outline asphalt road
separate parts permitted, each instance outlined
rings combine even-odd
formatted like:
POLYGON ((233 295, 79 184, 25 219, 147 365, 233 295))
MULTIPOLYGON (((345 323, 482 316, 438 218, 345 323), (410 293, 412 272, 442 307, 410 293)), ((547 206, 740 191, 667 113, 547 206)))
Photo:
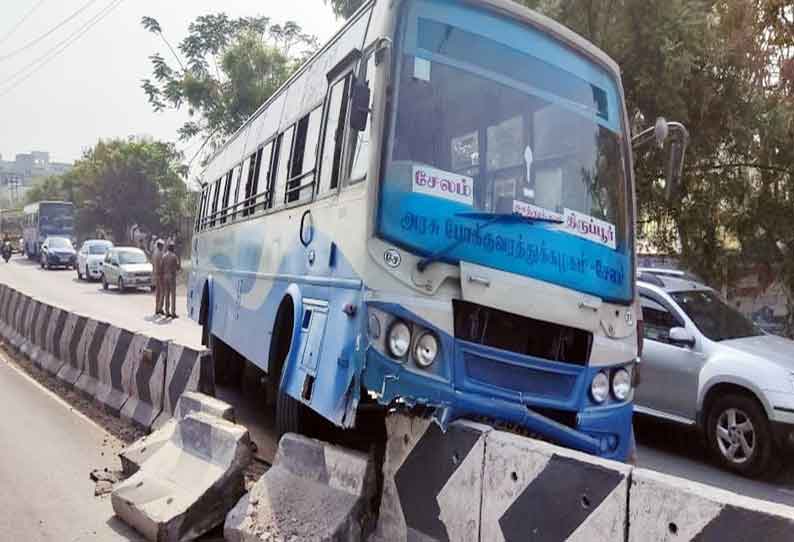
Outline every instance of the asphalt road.
POLYGON ((33 542, 136 541, 143 540, 113 516, 109 496, 94 497, 94 485, 88 475, 95 468, 119 469, 116 453, 122 445, 108 433, 82 416, 13 366, 0 354, 0 433, 0 540, 33 542))
MULTIPOLYGON (((183 317, 175 321, 153 318, 153 296, 149 292, 118 294, 115 290, 103 291, 100 283, 79 282, 74 271, 45 271, 21 257, 16 257, 7 264, 0 262, 0 281, 46 302, 132 330, 195 347, 200 347, 200 328, 184 316, 185 304, 184 291, 177 299, 177 304, 183 317)), ((782 503, 794 506, 794 469, 789 468, 771 481, 748 480, 721 470, 711 465, 697 435, 674 425, 642 419, 637 421, 638 449, 638 466, 647 468, 736 492, 748 496, 782 503)), ((271 461, 276 447, 272 415, 260 401, 246 397, 235 390, 219 389, 220 397, 234 404, 241 422, 248 426, 262 458, 271 461)))

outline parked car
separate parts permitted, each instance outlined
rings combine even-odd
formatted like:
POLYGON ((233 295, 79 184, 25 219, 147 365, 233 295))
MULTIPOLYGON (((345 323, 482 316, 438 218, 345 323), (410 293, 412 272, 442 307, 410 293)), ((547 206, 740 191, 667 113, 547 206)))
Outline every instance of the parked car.
POLYGON ((40 267, 48 270, 54 267, 62 267, 67 268, 74 267, 76 263, 76 252, 70 239, 65 237, 51 236, 46 238, 41 247, 40 256, 40 267))
POLYGON ((107 251, 102 266, 102 286, 106 291, 110 285, 115 285, 121 294, 130 288, 149 288, 153 290, 152 274, 153 268, 146 255, 142 250, 134 247, 114 247, 107 251))
POLYGON ((102 264, 106 254, 113 246, 112 242, 105 240, 86 240, 82 245, 77 255, 77 263, 76 268, 78 280, 89 279, 100 280, 102 275, 102 264))
POLYGON ((767 334, 746 317, 723 301, 715 290, 697 282, 644 270, 638 282, 644 325, 644 347, 642 357, 642 383, 635 392, 635 412, 698 428, 718 463, 729 470, 748 476, 759 476, 769 471, 780 452, 794 444, 794 341, 767 334))

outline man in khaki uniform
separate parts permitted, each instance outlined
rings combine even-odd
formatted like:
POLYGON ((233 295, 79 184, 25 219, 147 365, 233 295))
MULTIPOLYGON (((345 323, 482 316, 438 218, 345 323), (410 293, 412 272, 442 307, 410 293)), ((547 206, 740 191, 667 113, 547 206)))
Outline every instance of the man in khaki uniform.
POLYGON ((172 318, 178 318, 176 311, 176 282, 177 274, 181 268, 181 263, 179 258, 175 253, 175 245, 169 242, 167 252, 163 255, 161 264, 162 276, 162 283, 164 288, 165 310, 166 315, 172 318))
POLYGON ((164 291, 162 283, 162 265, 164 242, 160 239, 158 239, 152 255, 153 277, 153 285, 155 289, 155 300, 156 304, 155 309, 155 315, 163 315, 164 291))

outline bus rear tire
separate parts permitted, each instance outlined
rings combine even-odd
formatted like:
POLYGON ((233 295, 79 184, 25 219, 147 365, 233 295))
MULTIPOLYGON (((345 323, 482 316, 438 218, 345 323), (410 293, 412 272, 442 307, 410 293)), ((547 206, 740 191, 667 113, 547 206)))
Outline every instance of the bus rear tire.
POLYGON ((279 440, 285 433, 293 433, 306 435, 310 435, 311 429, 309 426, 310 413, 308 408, 300 402, 279 389, 276 402, 275 422, 277 434, 279 440))

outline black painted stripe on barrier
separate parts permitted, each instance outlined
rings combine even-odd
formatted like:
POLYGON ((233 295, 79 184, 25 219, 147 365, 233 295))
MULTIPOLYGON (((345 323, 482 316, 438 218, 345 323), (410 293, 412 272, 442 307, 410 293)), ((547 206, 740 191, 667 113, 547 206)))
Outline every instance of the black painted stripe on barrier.
POLYGON ((122 377, 122 368, 132 341, 135 334, 125 330, 120 330, 113 352, 110 362, 111 387, 117 390, 123 390, 122 377))
POLYGON ((445 435, 435 423, 431 423, 423 435, 395 474, 394 479, 407 526, 439 541, 450 541, 445 525, 440 520, 440 510, 437 498, 443 488, 474 447, 482 434, 474 431, 450 431, 445 435), (426 465, 434 465, 433 469, 428 469, 426 465))
POLYGON ((624 479, 623 474, 598 465, 586 463, 570 458, 553 455, 543 470, 513 503, 498 521, 506 541, 531 540, 541 542, 557 542, 566 540, 600 505, 624 479))
POLYGON ((176 408, 176 404, 179 398, 186 388, 192 373, 193 368, 196 360, 196 352, 186 348, 182 348, 180 356, 170 380, 167 385, 168 401, 163 403, 169 405, 172 411, 176 408))
POLYGON ((14 328, 17 333, 22 334, 24 333, 24 319, 26 311, 30 298, 23 294, 20 299, 20 303, 14 316, 14 328))
POLYGON ((53 307, 49 305, 42 304, 43 311, 40 317, 40 326, 38 339, 39 341, 37 345, 45 349, 47 345, 46 343, 47 337, 50 321, 52 317, 53 307))
POLYGON ((88 319, 82 316, 78 316, 70 339, 69 348, 69 362, 73 367, 82 368, 81 357, 78 351, 79 345, 81 341, 86 324, 87 326, 88 319))
POLYGON ((21 336, 26 337, 27 331, 27 317, 32 301, 31 297, 24 296, 22 305, 21 309, 19 313, 18 322, 18 331, 21 336))
POLYGON ((99 365, 99 356, 103 342, 109 328, 109 324, 102 322, 97 322, 92 339, 87 352, 87 364, 89 376, 95 379, 99 379, 98 363, 99 365))
POLYGON ((757 511, 740 508, 730 505, 725 505, 717 516, 713 519, 693 538, 693 542, 746 542, 750 540, 755 540, 767 542, 782 542, 794 539, 794 521, 789 519, 757 511))
POLYGON ((152 400, 150 382, 154 372, 158 360, 163 353, 167 353, 167 344, 157 339, 149 338, 144 349, 151 352, 150 364, 147 364, 146 370, 142 370, 144 366, 144 360, 147 360, 146 356, 142 355, 140 364, 136 371, 135 378, 135 386, 137 398, 144 403, 152 405, 152 400))
POLYGON ((12 297, 9 316, 7 322, 11 327, 13 329, 15 329, 15 317, 19 303, 21 299, 21 295, 17 291, 13 291, 12 297))
POLYGON ((60 352, 61 348, 60 345, 68 314, 65 310, 58 310, 58 314, 52 340, 52 353, 58 361, 63 359, 60 352))
POLYGON ((38 345, 39 327, 39 318, 42 312, 42 303, 35 300, 33 307, 33 312, 31 320, 31 326, 29 336, 30 342, 34 345, 38 345))

